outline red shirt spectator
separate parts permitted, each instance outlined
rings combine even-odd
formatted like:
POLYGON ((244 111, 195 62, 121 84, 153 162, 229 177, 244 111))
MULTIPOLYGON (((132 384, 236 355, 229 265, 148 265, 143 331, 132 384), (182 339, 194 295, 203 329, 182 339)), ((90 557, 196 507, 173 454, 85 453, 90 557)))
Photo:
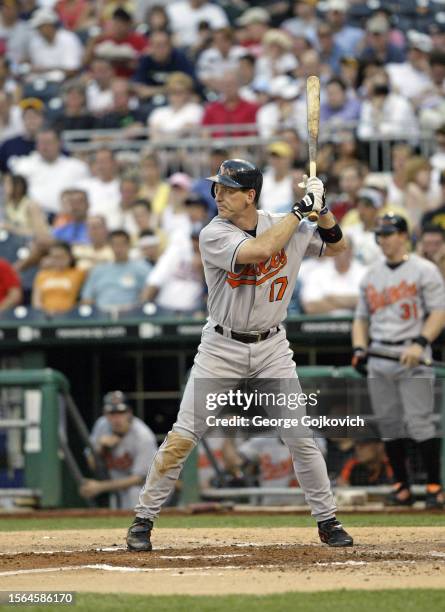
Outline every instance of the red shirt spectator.
POLYGON ((55 10, 59 17, 64 27, 69 30, 75 31, 86 27, 88 18, 92 12, 91 4, 86 0, 59 0, 55 6, 55 10))
MULTIPOLYGON (((259 105, 243 100, 239 95, 239 88, 240 84, 236 75, 232 73, 226 73, 223 77, 220 83, 220 90, 222 94, 222 100, 208 104, 205 108, 202 124, 203 126, 216 125, 255 124, 256 120, 256 115, 259 105)), ((224 131, 218 130, 212 132, 212 137, 233 136, 238 137, 256 133, 256 128, 248 130, 238 130, 234 131, 228 130, 224 131)))
POLYGON ((19 304, 22 299, 22 294, 20 280, 16 272, 7 260, 0 258, 0 313, 19 304))

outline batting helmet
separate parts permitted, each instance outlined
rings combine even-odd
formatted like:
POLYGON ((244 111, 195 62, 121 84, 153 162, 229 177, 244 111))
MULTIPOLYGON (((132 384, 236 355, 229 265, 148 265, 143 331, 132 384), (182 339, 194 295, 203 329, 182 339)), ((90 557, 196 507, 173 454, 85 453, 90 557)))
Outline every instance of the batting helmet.
POLYGON ((213 183, 211 190, 212 196, 215 197, 215 182, 232 188, 244 190, 251 189, 255 189, 255 202, 258 202, 262 187, 263 179, 261 171, 254 165, 246 160, 238 159, 230 159, 224 161, 220 166, 216 175, 206 178, 213 183))
POLYGON ((103 410, 104 414, 107 414, 119 412, 125 412, 131 409, 128 403, 127 398, 122 391, 117 390, 115 391, 111 391, 106 394, 103 399, 103 410))
POLYGON ((379 221, 378 225, 375 231, 376 236, 389 235, 397 232, 401 232, 408 233, 408 225, 406 219, 400 215, 390 212, 381 217, 379 221))

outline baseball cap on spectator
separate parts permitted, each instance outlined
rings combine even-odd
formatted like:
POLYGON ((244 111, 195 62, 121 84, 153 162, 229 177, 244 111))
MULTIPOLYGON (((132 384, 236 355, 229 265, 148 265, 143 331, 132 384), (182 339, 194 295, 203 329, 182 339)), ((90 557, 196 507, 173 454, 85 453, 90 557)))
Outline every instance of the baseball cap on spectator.
POLYGON ((59 20, 58 16, 55 12, 48 8, 39 8, 33 15, 30 21, 30 27, 37 28, 43 25, 50 24, 57 24, 59 20))
POLYGON ((349 9, 349 4, 348 0, 328 0, 325 2, 320 4, 319 8, 324 11, 328 11, 347 12, 349 9))
POLYGON ((369 19, 366 23, 366 29, 369 33, 376 34, 384 34, 388 32, 390 28, 389 29, 389 24, 387 19, 382 15, 375 15, 369 19))
POLYGON ((126 22, 127 23, 131 23, 132 21, 132 16, 130 12, 121 7, 117 7, 114 11, 111 18, 126 22))
POLYGON ((274 44, 286 50, 292 50, 292 41, 290 37, 287 33, 282 30, 278 29, 269 29, 262 38, 262 45, 269 45, 274 44))
POLYGON ((30 109, 32 109, 38 112, 43 112, 45 106, 42 100, 34 97, 29 97, 21 100, 17 105, 24 111, 30 109))
POLYGON ((117 390, 115 391, 111 391, 106 394, 103 399, 103 414, 121 413, 126 412, 131 409, 128 403, 126 395, 121 391, 117 390))
POLYGON ((280 75, 271 80, 268 92, 270 96, 275 97, 279 97, 284 99, 289 100, 296 98, 300 94, 300 89, 296 81, 290 77, 286 75, 280 75))
POLYGON ((252 24, 259 23, 267 24, 270 20, 270 16, 268 12, 264 9, 259 7, 253 7, 246 10, 236 21, 236 25, 244 27, 252 24))
POLYGON ((283 141, 277 141, 270 144, 267 148, 267 152, 272 155, 276 155, 276 156, 280 157, 293 158, 293 151, 291 147, 287 142, 283 141))
POLYGON ((422 52, 427 54, 430 53, 433 47, 433 44, 430 36, 421 32, 414 30, 408 30, 407 35, 408 47, 414 49, 420 50, 422 52))
POLYGON ((362 201, 372 206, 377 209, 381 208, 383 205, 383 197, 381 193, 376 189, 368 187, 369 188, 364 188, 359 190, 358 195, 358 201, 362 201))
POLYGON ((192 185, 192 180, 186 173, 177 172, 169 177, 168 181, 171 187, 175 187, 183 189, 189 191, 192 185))

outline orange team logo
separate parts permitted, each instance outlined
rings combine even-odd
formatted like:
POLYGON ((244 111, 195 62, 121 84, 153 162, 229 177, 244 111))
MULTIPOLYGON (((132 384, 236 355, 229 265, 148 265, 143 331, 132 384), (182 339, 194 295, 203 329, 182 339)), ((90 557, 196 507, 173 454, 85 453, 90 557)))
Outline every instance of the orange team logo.
POLYGON ((280 271, 287 263, 287 257, 284 247, 281 251, 273 255, 269 260, 255 264, 246 264, 243 268, 240 273, 235 274, 228 271, 226 280, 233 289, 242 285, 260 285, 269 279, 277 275, 280 271))
POLYGON ((371 313, 373 313, 387 306, 394 304, 403 299, 416 297, 418 293, 418 289, 416 283, 412 283, 410 284, 403 280, 399 285, 396 285, 385 288, 381 291, 378 291, 370 282, 366 289, 366 295, 371 313))

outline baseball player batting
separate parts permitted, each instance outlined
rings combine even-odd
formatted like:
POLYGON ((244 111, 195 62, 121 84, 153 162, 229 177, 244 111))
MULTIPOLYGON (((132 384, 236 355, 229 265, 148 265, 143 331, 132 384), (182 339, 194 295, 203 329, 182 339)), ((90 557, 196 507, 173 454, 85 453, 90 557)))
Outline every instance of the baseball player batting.
POLYGON ((386 450, 397 483, 387 500, 388 505, 413 505, 414 499, 410 489, 405 442, 409 437, 417 443, 428 479, 426 502, 428 508, 443 508, 444 502, 440 473, 440 440, 437 436, 433 420, 434 399, 433 394, 434 372, 432 368, 421 364, 431 358, 431 345, 445 325, 445 285, 436 265, 414 254, 408 254, 408 227, 404 218, 393 213, 383 216, 376 230, 376 236, 386 259, 371 267, 362 282, 360 296, 355 315, 352 338, 354 350, 353 365, 362 373, 367 360, 368 387, 373 410, 378 419, 380 432, 385 441, 386 450), (398 362, 377 356, 367 356, 367 350, 372 355, 384 354, 389 348, 401 356, 398 362))
MULTIPOLYGON (((128 549, 136 551, 149 551, 152 547, 150 539, 153 522, 159 514, 162 505, 169 495, 188 455, 207 429, 205 402, 194 402, 194 379, 230 379, 253 378, 298 379, 292 353, 282 325, 295 284, 302 259, 305 255, 334 256, 345 248, 342 233, 334 217, 325 206, 323 183, 316 177, 306 179, 306 196, 287 214, 272 214, 257 209, 263 178, 259 169, 247 161, 231 158, 223 162, 216 175, 209 178, 219 214, 200 233, 200 248, 208 290, 209 319, 203 330, 201 342, 184 393, 176 422, 156 454, 135 510, 136 517, 127 534, 128 549), (305 218, 314 211, 319 213, 318 224, 311 223, 305 218)), ((284 441, 289 448, 296 475, 317 522, 321 541, 331 546, 352 546, 353 540, 334 516, 336 509, 324 459, 313 438, 296 438, 290 434, 284 441)))

